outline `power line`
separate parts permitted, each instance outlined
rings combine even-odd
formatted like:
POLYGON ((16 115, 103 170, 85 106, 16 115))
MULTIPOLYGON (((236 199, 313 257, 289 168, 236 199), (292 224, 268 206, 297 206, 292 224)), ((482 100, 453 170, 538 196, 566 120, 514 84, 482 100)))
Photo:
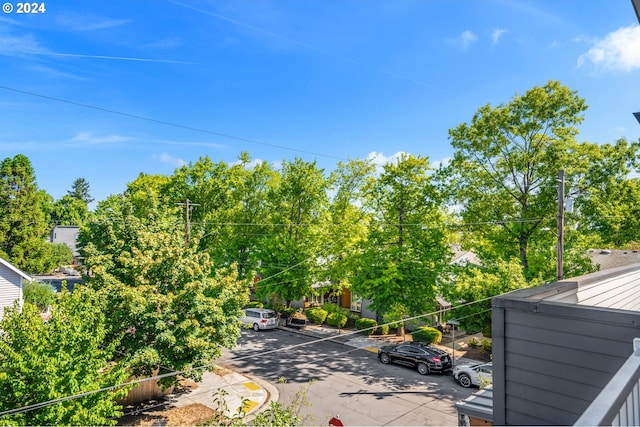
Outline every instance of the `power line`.
MULTIPOLYGON (((156 380, 175 376, 195 371, 207 369, 214 367, 217 363, 210 363, 196 367, 144 378, 123 383, 73 395, 54 399, 9 410, 0 412, 0 417, 4 417, 8 415, 14 415, 39 409, 66 401, 88 396, 93 394, 112 390, 121 387, 138 384, 147 381, 156 380)), ((259 354, 261 357, 284 351, 289 351, 294 349, 321 342, 332 340, 337 337, 345 337, 354 335, 383 326, 388 326, 398 323, 398 321, 393 321, 368 328, 315 339, 305 343, 296 344, 274 350, 262 351, 259 354)), ((439 310, 427 313, 402 319, 402 321, 411 321, 438 314, 439 310)), ((492 299, 494 297, 488 297, 475 301, 461 304, 455 307, 451 307, 449 310, 460 308, 492 299)), ((251 358, 256 356, 256 353, 244 356, 236 357, 233 361, 239 361, 251 358)), ((220 361, 230 360, 223 357, 220 361)))
POLYGON ((0 89, 13 92, 71 105, 122 116, 134 119, 187 130, 234 140, 238 141, 251 143, 290 151, 308 154, 320 157, 330 158, 338 160, 348 161, 348 159, 330 155, 285 146, 228 134, 176 123, 133 114, 111 109, 50 96, 6 86, 0 84, 0 89))

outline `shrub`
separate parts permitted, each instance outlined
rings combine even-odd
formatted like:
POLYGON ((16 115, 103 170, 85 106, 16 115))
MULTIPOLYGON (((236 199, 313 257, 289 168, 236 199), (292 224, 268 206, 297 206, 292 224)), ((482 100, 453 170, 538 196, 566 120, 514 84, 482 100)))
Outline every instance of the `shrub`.
POLYGON ((337 313, 341 312, 340 311, 340 307, 336 304, 331 303, 327 303, 322 306, 322 307, 328 314, 337 313))
POLYGON ((320 324, 324 323, 325 319, 327 318, 328 312, 320 307, 315 307, 307 309, 305 313, 309 321, 316 324, 320 324))
POLYGON ((357 319, 355 323, 356 329, 361 330, 366 335, 371 335, 376 331, 377 327, 377 322, 375 319, 365 318, 357 319))
POLYGON ((482 350, 491 353, 492 351, 492 343, 490 340, 484 339, 481 342, 481 344, 482 350))
POLYGON ((384 324, 380 326, 379 325, 378 332, 381 335, 385 335, 389 334, 389 326, 388 324, 384 324))
POLYGON ((264 304, 262 302, 258 301, 250 301, 246 306, 246 308, 263 308, 264 304))
POLYGON ((348 317, 341 313, 337 312, 338 313, 331 313, 327 315, 326 321, 328 325, 333 326, 337 328, 342 328, 346 325, 348 318, 348 317))
POLYGON ((413 331, 412 334, 413 341, 415 341, 429 344, 440 343, 442 338, 442 333, 438 330, 434 328, 427 326, 422 326, 413 331))
POLYGON ((55 289, 50 284, 36 281, 32 281, 23 286, 23 296, 25 301, 34 305, 41 311, 45 311, 56 300, 57 296, 55 289))
POLYGON ((480 342, 474 337, 468 341, 468 345, 473 347, 477 347, 480 346, 480 342))

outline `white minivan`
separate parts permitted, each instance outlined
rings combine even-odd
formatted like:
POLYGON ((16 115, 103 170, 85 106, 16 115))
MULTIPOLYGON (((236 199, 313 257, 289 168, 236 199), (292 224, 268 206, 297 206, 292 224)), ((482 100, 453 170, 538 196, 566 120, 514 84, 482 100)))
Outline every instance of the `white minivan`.
POLYGON ((278 314, 274 311, 269 309, 259 308, 244 308, 245 316, 241 320, 243 325, 251 326, 254 331, 273 329, 277 327, 279 323, 278 314))

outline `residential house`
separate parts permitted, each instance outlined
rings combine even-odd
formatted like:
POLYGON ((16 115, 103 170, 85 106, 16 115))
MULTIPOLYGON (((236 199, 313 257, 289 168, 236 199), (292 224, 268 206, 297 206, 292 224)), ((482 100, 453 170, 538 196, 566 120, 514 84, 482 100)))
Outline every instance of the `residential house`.
POLYGON ((79 226, 55 226, 51 232, 50 237, 50 243, 62 243, 68 246, 71 250, 73 254, 73 265, 77 265, 80 264, 80 255, 77 249, 77 239, 79 231, 79 226))
MULTIPOLYGON (((492 304, 493 379, 492 394, 492 413, 485 418, 496 425, 572 425, 578 420, 604 388, 634 353, 634 338, 640 337, 640 263, 597 272, 528 289, 522 289, 495 297, 492 304)), ((458 405, 459 414, 471 418, 470 410, 475 406, 471 401, 458 405)))
POLYGON ((23 298, 23 283, 26 281, 32 281, 33 279, 28 275, 6 260, 0 257, 0 319, 3 317, 5 308, 8 307, 12 307, 16 299, 22 306, 23 298))

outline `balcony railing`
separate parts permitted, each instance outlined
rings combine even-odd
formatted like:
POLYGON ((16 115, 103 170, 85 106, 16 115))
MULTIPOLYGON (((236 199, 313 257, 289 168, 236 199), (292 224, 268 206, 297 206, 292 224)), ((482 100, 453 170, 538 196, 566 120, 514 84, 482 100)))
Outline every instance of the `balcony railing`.
POLYGON ((640 426, 640 338, 635 338, 633 342, 633 352, 625 363, 576 422, 574 426, 640 426))

